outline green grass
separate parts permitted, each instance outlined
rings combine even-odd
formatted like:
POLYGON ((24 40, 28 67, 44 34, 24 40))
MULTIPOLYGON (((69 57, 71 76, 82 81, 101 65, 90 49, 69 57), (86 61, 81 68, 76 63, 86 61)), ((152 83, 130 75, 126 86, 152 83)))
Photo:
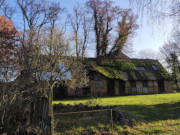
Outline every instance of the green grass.
POLYGON ((180 134, 180 93, 173 93, 169 94, 145 95, 128 96, 118 97, 113 97, 93 98, 95 99, 89 98, 85 99, 71 99, 67 100, 53 101, 54 105, 59 103, 75 105, 80 103, 92 105, 98 104, 104 106, 114 106, 121 109, 137 115, 142 122, 139 123, 133 127, 115 125, 114 127, 114 131, 119 134, 180 134))
POLYGON ((179 102, 180 100, 180 93, 173 93, 169 94, 163 94, 145 95, 139 95, 129 96, 111 97, 93 98, 87 98, 73 99, 61 100, 57 101, 53 101, 53 104, 63 103, 64 104, 72 104, 72 105, 81 103, 85 103, 90 99, 97 99, 97 100, 102 103, 99 104, 104 105, 152 105, 164 103, 170 103, 179 102))
POLYGON ((86 128, 87 130, 87 127, 97 127, 101 124, 105 124, 108 125, 109 123, 109 117, 108 117, 110 114, 110 110, 109 113, 104 111, 105 112, 98 112, 94 113, 96 112, 86 113, 80 113, 67 115, 55 116, 54 117, 55 121, 54 125, 55 127, 55 131, 58 132, 64 133, 68 130, 73 128, 72 127, 75 129, 79 129, 79 128, 81 129, 86 128))

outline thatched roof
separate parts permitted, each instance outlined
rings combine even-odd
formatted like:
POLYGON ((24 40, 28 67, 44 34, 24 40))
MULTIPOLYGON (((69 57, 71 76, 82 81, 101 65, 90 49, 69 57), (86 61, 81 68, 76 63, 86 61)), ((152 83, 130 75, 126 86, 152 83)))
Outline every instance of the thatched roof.
POLYGON ((110 79, 132 80, 170 80, 171 78, 169 74, 166 70, 157 60, 147 59, 129 59, 111 58, 88 58, 85 63, 88 65, 90 71, 94 71, 99 73, 110 79))

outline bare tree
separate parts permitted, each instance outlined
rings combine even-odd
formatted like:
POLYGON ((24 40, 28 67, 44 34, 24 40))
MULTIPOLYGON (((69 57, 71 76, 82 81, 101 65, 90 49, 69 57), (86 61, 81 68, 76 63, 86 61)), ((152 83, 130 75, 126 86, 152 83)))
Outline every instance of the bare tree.
MULTIPOLYGON (((88 82, 88 80, 87 75, 80 58, 72 56, 75 54, 71 54, 69 50, 70 48, 69 41, 71 40, 66 40, 61 30, 57 29, 54 24, 54 19, 50 28, 43 37, 41 43, 43 46, 43 50, 41 51, 45 52, 40 56, 40 63, 41 67, 39 71, 38 72, 38 80, 46 81, 50 90, 49 91, 49 113, 48 111, 49 116, 52 116, 53 114, 52 102, 53 98, 53 90, 56 84, 62 85, 66 85, 69 88, 75 88, 78 86, 86 86, 88 82)), ((52 126, 51 129, 53 128, 52 126)))
POLYGON ((94 30, 96 38, 96 55, 97 57, 102 56, 107 56, 111 55, 115 56, 120 54, 122 50, 122 49, 130 35, 134 32, 135 29, 137 29, 137 25, 135 24, 136 18, 131 11, 132 10, 124 10, 118 7, 119 6, 114 6, 112 1, 110 1, 104 0, 106 1, 98 0, 89 0, 87 3, 87 7, 89 8, 89 12, 93 15, 92 16, 94 23, 94 30), (111 33, 116 33, 117 31, 117 36, 116 36, 111 33))
POLYGON ((12 7, 10 6, 6 3, 4 3, 2 8, 3 16, 5 16, 7 19, 12 20, 12 18, 16 11, 15 7, 12 7))
POLYGON ((85 7, 81 7, 80 4, 76 4, 78 5, 74 6, 73 11, 74 11, 73 13, 75 14, 69 14, 69 17, 72 29, 73 29, 73 39, 75 42, 76 56, 79 57, 79 56, 83 57, 85 56, 85 52, 87 47, 89 37, 90 25, 90 18, 87 17, 85 7))
POLYGON ((164 23, 166 19, 170 19, 174 20, 174 24, 178 24, 180 17, 180 1, 178 0, 172 0, 168 1, 160 0, 129 0, 130 4, 131 4, 132 8, 136 9, 140 14, 140 15, 145 16, 150 19, 148 20, 151 21, 160 23, 164 23))
POLYGON ((74 52, 73 54, 70 50, 70 40, 66 39, 63 33, 56 27, 55 28, 54 23, 48 32, 44 32, 48 34, 43 35, 43 37, 41 43, 43 46, 42 51, 44 52, 41 56, 41 64, 42 68, 40 68, 39 72, 42 73, 39 77, 41 77, 38 79, 42 79, 46 80, 49 87, 50 87, 50 91, 53 91, 54 86, 57 84, 65 85, 70 82, 69 88, 75 88, 78 86, 87 85, 88 78, 87 77, 85 69, 83 67, 82 59, 77 57, 74 57, 74 52), (47 76, 44 76, 46 74, 47 72, 47 76), (46 79, 46 78, 43 77, 47 77, 47 80, 46 79))
POLYGON ((140 50, 137 55, 138 58, 143 59, 153 59, 158 60, 160 58, 158 52, 153 51, 155 50, 149 49, 142 49, 144 50, 140 50))
MULTIPOLYGON (((41 81, 46 82, 49 93, 49 110, 48 114, 50 121, 49 125, 53 125, 52 122, 53 110, 52 106, 53 94, 53 89, 56 84, 66 85, 70 88, 75 88, 81 86, 85 86, 88 82, 87 75, 81 58, 73 57, 74 55, 70 49, 70 39, 66 39, 64 35, 64 31, 65 31, 62 27, 58 28, 59 15, 63 10, 58 3, 50 3, 44 0, 43 1, 29 0, 17 0, 17 8, 21 8, 20 9, 22 15, 23 23, 23 28, 20 40, 18 44, 22 45, 22 50, 18 55, 20 59, 20 63, 21 69, 19 67, 18 70, 22 71, 21 75, 13 82, 17 84, 15 85, 13 84, 15 93, 14 96, 22 96, 22 94, 29 92, 28 97, 26 98, 30 99, 34 97, 32 95, 33 89, 39 90, 41 81), (31 89, 29 88, 34 87, 31 89)), ((80 43, 82 45, 81 52, 81 56, 84 56, 87 43, 88 35, 88 26, 86 22, 86 16, 81 16, 81 28, 85 36, 80 43)), ((8 8, 4 8, 5 13, 7 13, 7 16, 10 15, 8 8)), ((30 109, 31 103, 34 101, 28 101, 29 105, 26 109, 30 109)), ((3 117, 9 113, 8 110, 4 110, 7 112, 3 112, 3 117)), ((10 106, 9 103, 14 100, 10 100, 6 101, 2 101, 8 103, 7 106, 10 106)), ((49 133, 54 129, 49 126, 49 133)), ((24 97, 21 97, 21 101, 25 101, 24 97)), ((16 103, 20 99, 14 98, 16 103)), ((13 99, 13 94, 12 95, 8 97, 13 99)), ((0 115, 3 110, 0 109, 0 115)), ((6 119, 2 118, 4 123, 6 119)), ((29 122, 25 123, 29 125, 29 122)), ((20 102, 19 104, 24 103, 20 102)))
MULTIPOLYGON (((58 3, 48 2, 45 0, 41 1, 31 0, 17 0, 17 4, 21 11, 23 20, 23 29, 21 41, 22 47, 22 52, 20 57, 21 59, 21 64, 23 68, 23 73, 20 78, 22 84, 21 87, 26 87, 31 85, 35 86, 38 82, 36 75, 37 71, 43 71, 43 68, 41 64, 41 56, 43 53, 42 48, 43 46, 42 41, 44 29, 45 29, 55 21, 53 20, 57 20, 59 15, 63 9, 61 8, 60 7, 58 3)), ((48 114, 49 118, 49 125, 53 125, 52 122, 52 115, 53 117, 52 110, 52 96, 51 98, 52 92, 53 91, 49 90, 49 110, 48 114)), ((48 126, 48 133, 50 134, 53 130, 52 126, 48 126)), ((51 39, 50 42, 52 42, 53 38, 52 33, 49 38, 51 39)), ((49 30, 52 32, 52 29, 49 30)))
POLYGON ((123 49, 127 46, 128 46, 127 44, 129 39, 133 37, 134 32, 138 27, 139 26, 135 23, 136 19, 136 18, 131 11, 132 10, 124 10, 121 14, 121 18, 122 19, 118 20, 118 28, 117 33, 118 31, 118 37, 116 37, 115 42, 113 45, 113 46, 109 52, 110 55, 116 55, 114 56, 121 54, 123 49))
POLYGON ((0 10, 2 6, 4 4, 5 0, 0 0, 0 10))
MULTIPOLYGON (((64 30, 59 28, 58 22, 59 20, 59 14, 64 10, 56 3, 49 3, 45 0, 41 1, 31 0, 17 0, 17 8, 20 8, 21 13, 23 21, 23 28, 20 40, 17 41, 18 44, 23 46, 21 52, 15 50, 7 50, 12 53, 15 51, 20 59, 20 67, 16 69, 23 72, 21 74, 14 82, 10 83, 11 87, 6 89, 10 89, 9 93, 2 96, 0 95, 1 100, 0 103, 0 117, 1 115, 0 132, 3 125, 3 132, 9 130, 8 126, 11 127, 11 123, 14 117, 13 124, 17 124, 17 128, 22 124, 26 125, 30 124, 30 117, 27 118, 29 122, 25 123, 14 118, 19 113, 25 119, 24 115, 29 115, 33 100, 30 99, 34 98, 33 92, 36 95, 40 87, 40 81, 46 82, 48 86, 49 94, 49 110, 48 115, 51 120, 53 115, 52 104, 53 97, 52 95, 54 86, 57 84, 67 85, 70 88, 74 88, 87 85, 88 81, 87 75, 86 71, 82 62, 82 58, 74 57, 70 48, 70 39, 64 37, 64 30), (13 113, 11 112, 14 107, 18 108, 13 113), (21 95, 27 95, 25 97, 21 95), (19 122, 19 125, 15 122, 19 122), (16 107, 19 105, 20 107, 16 107), (22 110, 22 112, 18 111, 22 110)), ((89 26, 87 24, 85 15, 81 17, 81 27, 84 36, 83 40, 79 40, 81 45, 81 51, 79 56, 84 56, 87 44, 88 34, 88 30, 89 26)), ((4 8, 4 11, 10 19, 12 14, 8 8, 4 8)), ((51 126, 49 130, 50 132, 54 129, 51 126)), ((4 34, 2 31, 0 34, 2 38, 4 34)), ((4 51, 1 53, 2 49, 1 45, 0 54, 5 52, 4 51)), ((9 38, 7 43, 11 43, 9 38)), ((0 85, 4 87, 4 83, 0 85)), ((54 121, 50 120, 50 124, 54 121)), ((0 31, 2 28, 0 26, 0 31)), ((12 35, 9 36, 12 38, 12 35)))
POLYGON ((23 25, 24 28, 22 36, 21 43, 23 47, 22 60, 22 65, 24 66, 24 70, 26 70, 28 75, 26 75, 27 77, 27 79, 34 78, 32 75, 33 72, 39 68, 38 66, 38 62, 37 60, 39 56, 41 51, 41 47, 39 41, 39 40, 41 37, 41 30, 50 24, 50 21, 55 18, 57 18, 57 17, 62 10, 57 3, 48 3, 45 1, 38 2, 34 0, 17 0, 17 3, 22 13, 23 20, 24 26, 23 25))

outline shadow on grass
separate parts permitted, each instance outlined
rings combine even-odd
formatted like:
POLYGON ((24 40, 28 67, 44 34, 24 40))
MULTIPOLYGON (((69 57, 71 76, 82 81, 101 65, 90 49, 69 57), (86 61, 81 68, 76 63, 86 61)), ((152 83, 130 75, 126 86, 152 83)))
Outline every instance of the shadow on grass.
POLYGON ((120 108, 136 115, 142 119, 143 120, 150 122, 157 121, 161 120, 178 119, 180 118, 180 102, 176 102, 178 103, 168 104, 168 103, 153 105, 145 105, 147 106, 139 105, 121 105, 119 106, 120 108))
POLYGON ((99 106, 95 107, 90 107, 86 105, 81 104, 74 106, 60 104, 54 106, 54 112, 56 112, 54 118, 55 123, 54 124, 56 133, 57 132, 63 134, 67 131, 72 130, 76 131, 78 130, 89 129, 92 127, 98 127, 101 125, 105 125, 110 128, 111 128, 111 112, 110 110, 94 111, 89 111, 91 110, 95 110, 99 109, 99 106))
POLYGON ((111 125, 107 117, 109 116, 102 116, 104 115, 103 112, 101 117, 96 117, 98 116, 94 115, 83 116, 88 114, 82 114, 84 115, 79 114, 68 116, 56 116, 55 119, 55 131, 57 132, 64 133, 69 130, 81 130, 86 129, 86 130, 91 128, 92 127, 96 127, 96 128, 100 126, 101 125, 105 125, 109 127, 110 129, 111 127, 111 125))
MULTIPOLYGON (((110 106, 98 106, 90 107, 86 105, 81 104, 73 106, 60 104, 62 105, 58 106, 60 105, 55 105, 54 112, 57 113, 73 112, 95 110, 104 109, 108 108, 109 109, 118 109, 126 111, 132 113, 130 114, 134 114, 140 118, 140 120, 147 122, 155 122, 163 120, 173 120, 180 119, 180 102, 175 102, 177 103, 169 104, 168 103, 153 105, 130 105, 110 106)), ((80 129, 84 128, 87 129, 87 127, 97 127, 100 125, 111 125, 110 121, 110 117, 111 113, 109 112, 99 112, 95 113, 84 113, 74 114, 59 116, 55 116, 55 131, 57 132, 66 133, 64 132, 70 129, 72 130, 75 129, 80 129)), ((153 133, 160 133, 164 131, 158 130, 156 132, 154 129, 153 133)), ((150 134, 151 131, 143 131, 141 132, 146 132, 150 134)))

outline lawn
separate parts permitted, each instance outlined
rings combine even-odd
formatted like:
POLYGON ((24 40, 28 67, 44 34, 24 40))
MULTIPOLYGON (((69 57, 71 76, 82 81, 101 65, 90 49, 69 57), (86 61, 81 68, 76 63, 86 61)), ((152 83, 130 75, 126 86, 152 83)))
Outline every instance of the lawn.
POLYGON ((173 93, 169 94, 164 94, 146 95, 142 95, 114 97, 93 98, 79 99, 72 99, 56 101, 53 101, 54 104, 62 103, 65 104, 69 104, 73 105, 81 103, 89 105, 96 105, 96 104, 104 106, 115 106, 121 109, 129 112, 136 115, 140 120, 141 122, 137 123, 134 127, 124 126, 114 125, 114 133, 117 134, 180 134, 180 93, 173 93))

